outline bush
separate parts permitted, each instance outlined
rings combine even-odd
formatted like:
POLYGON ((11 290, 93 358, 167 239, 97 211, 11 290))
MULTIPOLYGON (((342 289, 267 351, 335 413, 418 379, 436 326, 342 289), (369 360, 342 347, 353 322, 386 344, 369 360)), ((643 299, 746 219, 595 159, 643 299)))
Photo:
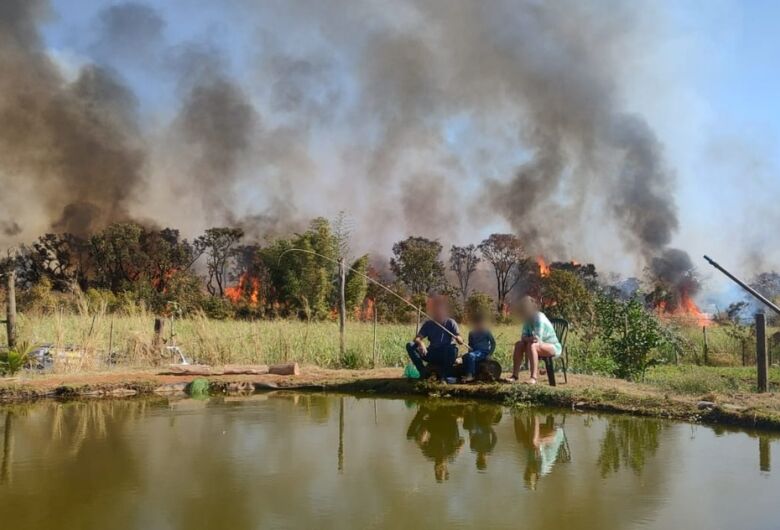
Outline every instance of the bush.
POLYGON ((651 353, 668 339, 664 337, 662 328, 655 314, 648 311, 638 299, 624 301, 608 296, 600 296, 596 302, 596 315, 599 339, 615 364, 614 376, 632 380, 643 376, 648 367, 658 363, 658 359, 651 357, 651 353))
POLYGON ((0 354, 0 375, 6 376, 4 375, 12 376, 19 372, 27 363, 31 349, 28 343, 22 343, 14 349, 1 353, 0 354))
POLYGON ((233 317, 235 309, 233 305, 229 300, 215 296, 205 297, 202 305, 202 309, 206 317, 218 320, 224 320, 233 317))
POLYGON ((477 292, 473 292, 468 298, 465 305, 465 316, 471 321, 478 317, 483 317, 492 318, 495 313, 495 303, 493 299, 485 293, 477 292))
POLYGON ((38 282, 27 289, 20 290, 17 301, 20 312, 29 313, 50 314, 56 311, 59 301, 58 293, 52 292, 52 283, 47 277, 43 277, 38 282))

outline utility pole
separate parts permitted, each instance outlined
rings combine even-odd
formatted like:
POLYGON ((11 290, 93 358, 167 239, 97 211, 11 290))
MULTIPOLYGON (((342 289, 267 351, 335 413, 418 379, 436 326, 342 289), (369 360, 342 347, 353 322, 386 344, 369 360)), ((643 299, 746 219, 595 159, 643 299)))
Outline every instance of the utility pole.
POLYGON ((340 352, 343 357, 346 352, 346 340, 345 336, 346 316, 345 284, 346 282, 346 271, 345 260, 342 256, 338 261, 338 266, 339 310, 339 321, 340 343, 340 352))

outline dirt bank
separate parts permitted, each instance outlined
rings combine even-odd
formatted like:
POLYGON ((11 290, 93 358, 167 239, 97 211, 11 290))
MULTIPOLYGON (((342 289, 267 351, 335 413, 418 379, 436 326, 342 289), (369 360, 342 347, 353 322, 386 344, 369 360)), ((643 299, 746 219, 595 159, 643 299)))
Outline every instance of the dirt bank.
MULTIPOLYGON (((484 399, 506 403, 557 406, 582 410, 611 411, 705 423, 718 423, 780 431, 780 393, 757 394, 738 393, 697 396, 665 392, 652 386, 593 376, 569 375, 569 383, 552 388, 543 383, 536 386, 499 384, 461 385, 443 385, 403 380, 400 369, 355 370, 330 370, 314 367, 304 367, 300 376, 250 375, 224 375, 207 377, 211 393, 241 393, 274 389, 290 389, 382 394, 425 394, 484 399)), ((115 397, 158 394, 167 395, 185 394, 189 383, 197 377, 160 375, 155 370, 137 370, 90 373, 37 375, 11 379, 0 379, 0 402, 7 402, 49 398, 115 397)))

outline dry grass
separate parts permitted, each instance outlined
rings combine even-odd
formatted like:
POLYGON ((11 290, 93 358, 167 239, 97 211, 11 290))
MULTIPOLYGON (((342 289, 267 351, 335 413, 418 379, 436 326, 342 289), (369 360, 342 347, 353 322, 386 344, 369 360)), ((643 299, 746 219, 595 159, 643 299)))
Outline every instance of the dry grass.
MULTIPOLYGON (((412 338, 415 330, 412 324, 380 324, 377 328, 376 345, 374 349, 374 325, 369 322, 347 322, 347 355, 340 356, 338 326, 336 322, 306 322, 287 320, 242 321, 236 320, 211 320, 201 316, 174 321, 174 336, 171 338, 171 322, 166 320, 163 338, 166 345, 176 344, 188 359, 210 364, 241 363, 270 363, 291 361, 333 368, 401 367, 406 363, 405 343, 412 338)), ((113 316, 101 310, 93 314, 85 312, 74 314, 59 313, 40 316, 19 316, 20 336, 36 345, 51 344, 58 350, 73 350, 78 359, 69 361, 58 360, 54 369, 61 372, 102 369, 109 364, 109 341, 114 353, 112 357, 119 365, 141 367, 165 364, 176 356, 164 348, 155 349, 153 328, 154 316, 142 311, 135 315, 113 316)), ((504 362, 508 361, 518 331, 515 325, 500 325, 493 329, 499 343, 497 357, 504 362)))
MULTIPOLYGON (((414 324, 380 324, 377 328, 375 347, 373 323, 349 321, 347 328, 347 353, 342 356, 339 352, 338 327, 336 321, 310 322, 287 320, 212 320, 199 316, 175 320, 173 337, 170 320, 166 320, 162 347, 154 347, 154 315, 142 308, 129 315, 111 315, 102 307, 88 309, 85 304, 77 313, 58 312, 48 315, 19 315, 20 338, 36 345, 51 344, 62 354, 55 359, 55 371, 64 372, 99 370, 115 364, 130 367, 148 367, 175 361, 178 357, 164 346, 178 345, 188 360, 212 364, 241 363, 271 363, 292 361, 329 368, 401 367, 406 364, 405 343, 414 335, 414 324), (109 343, 113 353, 109 357, 109 343)), ((708 364, 722 366, 735 366, 741 363, 741 344, 727 335, 723 328, 712 326, 708 329, 709 349, 708 364)), ((505 367, 511 366, 511 351, 519 333, 518 326, 512 323, 492 326, 499 345, 495 357, 505 367)), ((686 364, 701 364, 703 345, 701 328, 691 326, 680 330, 685 339, 686 350, 680 361, 686 364)), ((576 334, 571 334, 569 340, 572 367, 576 370, 581 360, 575 357, 580 350, 576 334)), ((748 363, 753 365, 755 357, 755 345, 751 340, 748 345, 748 363)))

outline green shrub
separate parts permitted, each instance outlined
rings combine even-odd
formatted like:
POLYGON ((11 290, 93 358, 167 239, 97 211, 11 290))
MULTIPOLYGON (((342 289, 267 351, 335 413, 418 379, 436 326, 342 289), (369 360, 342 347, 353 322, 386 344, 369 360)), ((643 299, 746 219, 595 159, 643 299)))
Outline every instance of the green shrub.
POLYGON ((0 375, 4 375, 13 376, 19 372, 27 363, 31 349, 28 343, 22 343, 15 348, 2 353, 0 353, 0 375))
POLYGON ((599 338, 608 354, 615 363, 614 376, 626 379, 642 378, 648 367, 658 363, 659 358, 651 355, 665 340, 662 328, 655 314, 648 311, 640 301, 636 299, 625 301, 609 296, 600 296, 596 302, 596 315, 599 338))
POLYGON ((493 299, 485 293, 477 292, 473 292, 468 298, 465 305, 465 316, 471 321, 477 317, 490 318, 495 317, 495 303, 493 299))

